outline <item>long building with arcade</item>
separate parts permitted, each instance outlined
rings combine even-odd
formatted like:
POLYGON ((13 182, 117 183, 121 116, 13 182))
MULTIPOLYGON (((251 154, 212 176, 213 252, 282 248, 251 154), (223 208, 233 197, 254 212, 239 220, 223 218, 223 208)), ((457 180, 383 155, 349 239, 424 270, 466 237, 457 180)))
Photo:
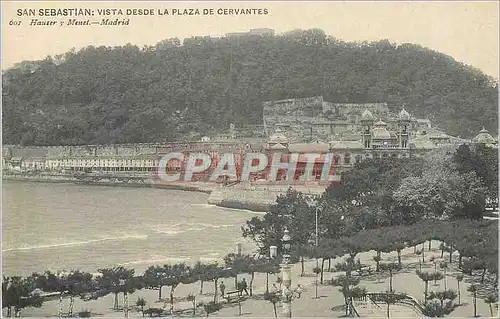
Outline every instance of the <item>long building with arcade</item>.
MULTIPOLYGON (((232 125, 228 133, 217 136, 204 136, 197 142, 180 141, 169 143, 155 143, 104 145, 62 146, 26 146, 4 145, 2 159, 3 169, 18 171, 96 172, 141 172, 145 174, 154 174, 157 170, 161 158, 165 153, 178 152, 187 154, 195 152, 208 153, 212 159, 224 153, 236 154, 236 165, 241 165, 241 161, 247 153, 264 153, 271 157, 278 153, 286 157, 294 153, 304 154, 308 153, 333 154, 332 162, 335 174, 339 175, 357 163, 369 158, 407 158, 424 156, 429 151, 444 146, 459 143, 481 143, 497 148, 498 139, 489 134, 483 127, 474 139, 467 140, 451 136, 433 127, 429 120, 415 118, 402 106, 396 114, 391 114, 385 103, 360 104, 342 104, 325 102, 322 97, 264 102, 264 115, 263 122, 266 138, 239 137, 236 128, 232 125)), ((168 163, 167 170, 180 171, 185 169, 183 164, 174 162, 168 163)), ((208 175, 202 175, 199 179, 206 179, 208 175)), ((312 174, 319 174, 318 168, 312 174)), ((217 163, 212 163, 212 170, 217 163)))

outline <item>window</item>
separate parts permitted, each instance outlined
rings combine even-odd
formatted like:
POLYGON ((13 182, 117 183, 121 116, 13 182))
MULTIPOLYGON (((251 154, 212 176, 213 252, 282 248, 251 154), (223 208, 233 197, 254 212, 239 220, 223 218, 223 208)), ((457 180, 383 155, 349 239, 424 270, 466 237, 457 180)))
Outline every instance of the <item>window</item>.
POLYGON ((336 155, 335 157, 334 155, 334 164, 337 165, 338 165, 340 161, 340 157, 336 155))
POLYGON ((344 163, 345 165, 349 165, 350 163, 350 154, 345 154, 344 159, 344 163))

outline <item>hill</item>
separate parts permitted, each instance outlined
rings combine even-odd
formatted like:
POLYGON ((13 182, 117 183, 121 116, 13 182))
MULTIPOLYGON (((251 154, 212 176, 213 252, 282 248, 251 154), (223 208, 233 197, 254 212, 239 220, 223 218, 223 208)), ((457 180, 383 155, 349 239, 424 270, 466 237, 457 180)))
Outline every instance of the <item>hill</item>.
POLYGON ((389 107, 396 109, 404 103, 409 111, 419 117, 426 117, 448 133, 464 137, 474 136, 484 125, 492 134, 497 132, 498 83, 478 70, 458 62, 448 56, 414 44, 393 44, 386 40, 369 43, 347 43, 326 35, 322 30, 298 30, 275 36, 245 36, 225 38, 193 37, 180 42, 177 38, 164 40, 155 45, 141 48, 129 44, 122 47, 87 47, 77 52, 73 51, 40 61, 27 62, 3 72, 3 142, 8 144, 41 145, 167 141, 193 131, 201 133, 226 130, 231 122, 238 126, 262 123, 262 101, 321 95, 328 101, 357 103, 372 102, 388 102, 389 107))

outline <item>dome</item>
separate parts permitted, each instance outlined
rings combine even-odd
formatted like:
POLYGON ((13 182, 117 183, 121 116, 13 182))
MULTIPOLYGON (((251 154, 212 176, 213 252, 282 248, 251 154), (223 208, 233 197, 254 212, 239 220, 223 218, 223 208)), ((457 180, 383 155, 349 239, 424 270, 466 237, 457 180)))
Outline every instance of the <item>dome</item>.
POLYGON ((365 121, 372 121, 373 119, 373 115, 369 110, 365 110, 362 114, 362 120, 365 121))
POLYGON ((495 139, 489 134, 487 130, 483 127, 483 128, 479 133, 474 139, 473 141, 476 143, 487 144, 493 144, 495 143, 495 139))
POLYGON ((381 120, 374 124, 375 127, 372 131, 372 135, 374 139, 391 139, 391 134, 386 128, 387 124, 381 120))
POLYGON ((271 135, 269 139, 269 143, 274 143, 287 144, 288 142, 288 138, 283 134, 279 128, 278 128, 273 135, 271 135))
POLYGON ((410 119, 410 115, 404 108, 403 106, 403 108, 399 114, 400 121, 401 120, 408 120, 410 119))

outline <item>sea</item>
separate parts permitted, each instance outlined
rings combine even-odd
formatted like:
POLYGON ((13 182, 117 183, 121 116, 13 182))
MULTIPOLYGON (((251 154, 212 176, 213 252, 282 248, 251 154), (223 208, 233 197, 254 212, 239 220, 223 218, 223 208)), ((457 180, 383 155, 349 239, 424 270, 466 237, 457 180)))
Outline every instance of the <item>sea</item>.
POLYGON ((136 274, 140 274, 149 266, 184 262, 191 265, 199 261, 206 262, 221 261, 226 254, 236 251, 240 243, 244 253, 253 253, 256 248, 252 242, 243 238, 241 228, 248 219, 264 214, 249 211, 223 208, 207 204, 207 194, 195 192, 159 189, 51 183, 36 183, 12 181, 2 181, 2 272, 4 276, 29 275, 34 272, 79 270, 97 273, 97 269, 118 266, 135 269, 136 274))

